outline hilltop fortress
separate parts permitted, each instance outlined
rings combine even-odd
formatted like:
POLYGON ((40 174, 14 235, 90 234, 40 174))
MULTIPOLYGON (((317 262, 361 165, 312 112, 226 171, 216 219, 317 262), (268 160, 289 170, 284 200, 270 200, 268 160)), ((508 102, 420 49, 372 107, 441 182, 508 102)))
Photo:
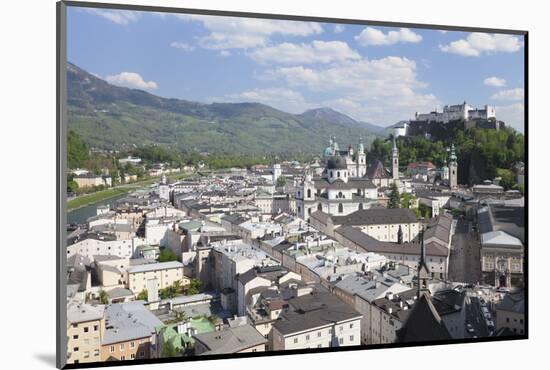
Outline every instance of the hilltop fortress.
POLYGON ((459 124, 465 129, 476 127, 494 129, 498 130, 504 127, 504 122, 497 120, 495 107, 490 105, 485 105, 483 109, 475 108, 465 102, 463 104, 453 105, 445 105, 442 112, 434 111, 427 113, 422 113, 416 112, 414 118, 408 121, 403 121, 395 127, 397 136, 410 136, 429 135, 430 130, 436 125, 459 124))

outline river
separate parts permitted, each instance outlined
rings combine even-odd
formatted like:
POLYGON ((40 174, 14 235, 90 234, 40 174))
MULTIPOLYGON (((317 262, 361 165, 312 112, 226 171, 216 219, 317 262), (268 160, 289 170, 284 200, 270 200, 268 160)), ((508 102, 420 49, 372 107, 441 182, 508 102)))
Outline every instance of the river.
POLYGON ((100 201, 93 204, 72 210, 67 213, 67 223, 71 224, 78 223, 85 223, 88 218, 96 215, 96 211, 98 206, 104 205, 108 205, 113 209, 116 201, 127 196, 127 194, 121 194, 111 198, 100 201))

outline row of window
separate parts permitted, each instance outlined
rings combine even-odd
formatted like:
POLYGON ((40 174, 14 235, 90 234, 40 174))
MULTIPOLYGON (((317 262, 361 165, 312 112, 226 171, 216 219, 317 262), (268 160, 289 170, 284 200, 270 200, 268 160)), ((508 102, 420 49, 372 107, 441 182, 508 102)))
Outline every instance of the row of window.
MULTIPOLYGON (((119 346, 119 350, 123 352, 124 350, 125 352, 125 343, 121 343, 119 346)), ((114 353, 115 351, 115 345, 111 345, 110 348, 110 353, 114 353)), ((134 349, 135 347, 135 342, 131 341, 133 342, 130 342, 130 349, 134 349)))

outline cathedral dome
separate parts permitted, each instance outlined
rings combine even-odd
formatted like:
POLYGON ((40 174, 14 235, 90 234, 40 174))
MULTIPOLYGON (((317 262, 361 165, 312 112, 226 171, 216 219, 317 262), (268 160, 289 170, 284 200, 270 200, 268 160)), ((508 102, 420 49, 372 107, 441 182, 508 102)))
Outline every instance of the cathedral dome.
POLYGON ((346 160, 343 157, 339 156, 335 157, 333 157, 328 160, 327 165, 327 169, 332 170, 348 169, 347 168, 346 160))

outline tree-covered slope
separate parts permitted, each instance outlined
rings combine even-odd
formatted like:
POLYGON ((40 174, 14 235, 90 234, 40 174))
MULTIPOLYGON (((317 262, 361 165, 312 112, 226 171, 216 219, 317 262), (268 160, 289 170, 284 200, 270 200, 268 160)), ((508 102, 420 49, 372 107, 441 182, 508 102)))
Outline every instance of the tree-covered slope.
POLYGON ((128 150, 135 146, 159 144, 181 151, 233 152, 242 154, 291 153, 320 154, 325 147, 330 136, 335 135, 342 147, 350 143, 356 144, 360 135, 368 143, 373 141, 376 135, 362 126, 350 125, 338 119, 312 117, 306 114, 293 115, 259 103, 221 103, 205 104, 176 99, 162 98, 143 91, 114 86, 69 63, 68 79, 69 128, 79 134, 88 146, 106 149, 128 150))

